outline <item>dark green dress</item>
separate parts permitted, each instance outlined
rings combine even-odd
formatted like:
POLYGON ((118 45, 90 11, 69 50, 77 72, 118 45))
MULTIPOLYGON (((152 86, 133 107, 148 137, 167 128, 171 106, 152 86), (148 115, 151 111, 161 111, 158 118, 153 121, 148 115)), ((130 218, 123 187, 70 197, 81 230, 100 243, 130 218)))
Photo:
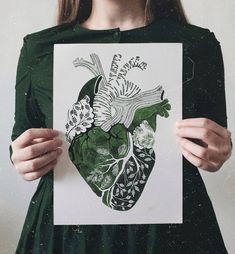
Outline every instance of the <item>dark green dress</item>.
MULTIPOLYGON (((25 36, 18 65, 16 85, 16 102, 15 123, 12 135, 12 141, 27 129, 34 127, 53 127, 52 119, 53 91, 53 45, 57 43, 133 43, 166 42, 183 42, 183 119, 194 117, 207 117, 227 128, 227 122, 224 83, 224 75, 223 62, 220 45, 213 33, 206 29, 191 25, 181 25, 165 19, 159 19, 144 27, 123 31, 118 28, 102 30, 94 30, 83 28, 75 22, 57 26, 25 36)), ((37 254, 49 253, 80 254, 147 254, 184 253, 188 254, 197 253, 205 253, 220 254, 227 253, 210 199, 198 169, 185 159, 183 159, 183 224, 128 225, 104 225, 88 226, 68 225, 53 226, 53 170, 40 179, 37 189, 32 198, 25 221, 16 252, 24 254, 30 253, 37 254)))

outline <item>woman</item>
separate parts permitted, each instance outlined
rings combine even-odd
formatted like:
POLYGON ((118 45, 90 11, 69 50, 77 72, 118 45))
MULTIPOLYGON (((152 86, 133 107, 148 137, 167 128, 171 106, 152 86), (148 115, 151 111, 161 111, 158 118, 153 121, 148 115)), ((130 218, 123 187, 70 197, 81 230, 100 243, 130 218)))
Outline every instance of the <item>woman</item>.
POLYGON ((232 148, 231 135, 227 127, 223 64, 220 46, 213 33, 206 29, 188 24, 179 1, 155 0, 102 0, 83 1, 61 0, 59 4, 58 26, 25 36, 18 65, 16 85, 16 102, 15 123, 12 134, 11 157, 15 167, 25 180, 33 180, 41 177, 39 184, 30 204, 16 253, 86 253, 90 254, 133 253, 227 253, 218 225, 214 211, 198 169, 214 172, 220 169, 224 162, 230 157, 232 148), (184 51, 183 96, 183 120, 176 123, 174 129, 177 141, 184 157, 183 164, 183 202, 183 224, 131 225, 113 225, 83 226, 69 225, 53 226, 53 199, 52 189, 53 169, 61 152, 60 146, 62 142, 57 138, 58 132, 52 129, 52 101, 53 45, 57 43, 83 43, 86 42, 130 42, 182 42, 184 51))

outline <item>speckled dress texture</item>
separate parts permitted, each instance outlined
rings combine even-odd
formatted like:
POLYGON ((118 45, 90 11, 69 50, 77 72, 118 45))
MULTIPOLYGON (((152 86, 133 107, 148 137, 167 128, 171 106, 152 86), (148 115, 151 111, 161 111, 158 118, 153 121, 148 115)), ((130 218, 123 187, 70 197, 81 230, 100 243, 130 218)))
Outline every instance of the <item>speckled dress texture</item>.
MULTIPOLYGON (((165 19, 158 19, 146 26, 123 31, 118 28, 102 30, 94 30, 85 28, 75 22, 52 27, 41 31, 26 35, 22 46, 17 70, 16 85, 16 95, 15 122, 12 133, 12 141, 29 128, 53 128, 53 52, 54 44, 69 43, 146 43, 157 42, 162 43, 166 42, 171 43, 178 42, 183 43, 183 110, 182 114, 183 119, 195 117, 206 117, 212 119, 222 126, 227 127, 226 105, 224 83, 224 67, 220 44, 213 33, 207 29, 189 24, 181 24, 165 19)), ((220 254, 227 253, 214 210, 198 168, 194 166, 182 156, 183 164, 183 224, 122 225, 57 225, 53 226, 53 170, 42 177, 31 200, 16 251, 17 254, 131 254, 196 254, 203 253, 220 254)))

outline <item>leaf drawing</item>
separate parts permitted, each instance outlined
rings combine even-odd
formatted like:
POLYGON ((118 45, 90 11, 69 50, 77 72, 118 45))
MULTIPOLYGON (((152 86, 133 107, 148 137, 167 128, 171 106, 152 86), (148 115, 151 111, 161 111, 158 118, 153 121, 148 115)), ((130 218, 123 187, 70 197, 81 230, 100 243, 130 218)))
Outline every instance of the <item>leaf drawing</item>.
POLYGON ((86 95, 84 98, 74 104, 70 110, 68 110, 67 117, 67 122, 65 126, 66 127, 66 131, 65 135, 68 142, 71 142, 75 135, 86 132, 87 129, 91 127, 91 125, 94 121, 94 117, 93 110, 90 106, 89 104, 90 100, 89 96, 86 95))
POLYGON ((167 99, 163 99, 164 90, 162 86, 158 85, 153 89, 142 91, 138 85, 126 79, 127 73, 135 67, 142 71, 146 69, 147 63, 141 61, 139 56, 133 57, 122 66, 120 66, 122 55, 120 54, 114 55, 110 68, 109 79, 106 78, 98 55, 94 53, 90 55, 91 62, 80 58, 76 58, 73 63, 75 67, 84 67, 90 70, 95 78, 88 80, 81 90, 77 101, 68 112, 66 127, 66 139, 70 143, 69 154, 71 160, 87 183, 96 194, 102 199, 103 203, 114 210, 125 211, 129 210, 136 204, 142 193, 155 163, 155 152, 154 150, 156 126, 156 119, 157 115, 167 118, 171 107, 167 99))

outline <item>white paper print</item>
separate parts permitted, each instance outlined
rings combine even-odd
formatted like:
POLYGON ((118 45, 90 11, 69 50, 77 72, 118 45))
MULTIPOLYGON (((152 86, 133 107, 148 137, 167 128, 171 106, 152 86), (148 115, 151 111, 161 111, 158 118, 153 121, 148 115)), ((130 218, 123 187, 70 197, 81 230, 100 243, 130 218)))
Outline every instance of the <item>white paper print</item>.
POLYGON ((54 129, 60 130, 63 142, 63 153, 54 171, 54 224, 133 224, 156 223, 182 223, 182 157, 176 144, 173 132, 173 122, 182 118, 182 45, 177 43, 119 44, 100 44, 56 44, 54 50, 54 129))

